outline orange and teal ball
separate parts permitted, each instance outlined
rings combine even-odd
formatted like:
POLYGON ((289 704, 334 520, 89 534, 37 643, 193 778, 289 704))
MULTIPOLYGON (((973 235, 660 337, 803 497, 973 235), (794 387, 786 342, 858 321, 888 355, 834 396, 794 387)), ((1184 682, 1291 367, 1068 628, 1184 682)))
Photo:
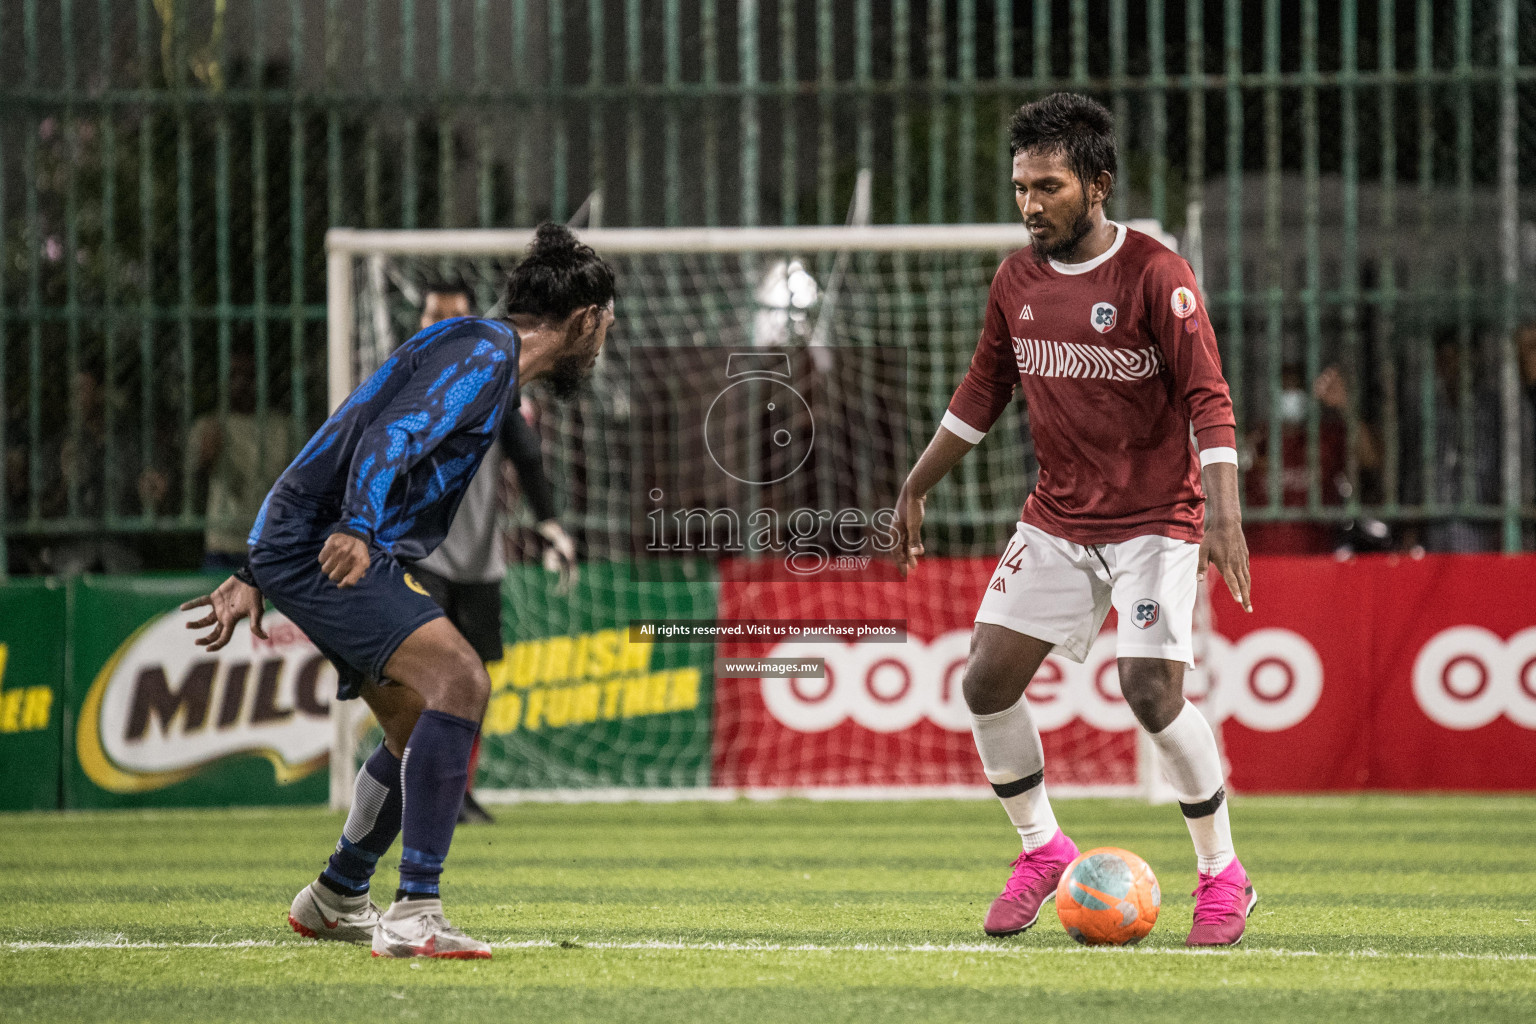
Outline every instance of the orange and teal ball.
POLYGON ((1069 935, 1083 945, 1126 945, 1138 943, 1152 930, 1158 915, 1161 896, 1157 880, 1147 863, 1135 854, 1122 849, 1105 847, 1082 852, 1065 870, 1057 887, 1056 905, 1059 918, 1069 935))

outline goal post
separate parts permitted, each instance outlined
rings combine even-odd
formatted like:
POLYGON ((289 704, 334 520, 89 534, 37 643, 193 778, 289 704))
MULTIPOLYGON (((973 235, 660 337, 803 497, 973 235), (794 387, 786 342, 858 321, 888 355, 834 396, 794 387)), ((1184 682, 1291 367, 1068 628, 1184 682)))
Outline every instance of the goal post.
MULTIPOLYGON (((539 564, 537 540, 508 480, 501 527, 510 567, 503 591, 506 656, 489 667, 494 687, 484 729, 477 794, 492 801, 728 798, 793 794, 825 798, 987 796, 959 689, 972 613, 1034 477, 1024 404, 1010 405, 988 436, 930 497, 924 531, 930 557, 905 585, 882 569, 880 510, 889 508, 912 461, 931 437, 975 347, 992 275, 1005 255, 1029 242, 1018 224, 775 228, 588 229, 574 232, 616 268, 619 314, 589 390, 567 405, 525 390, 564 526, 579 541, 580 579, 567 593, 539 564), (904 642, 713 635, 695 642, 650 640, 633 623, 815 622, 899 621, 904 642), (744 676, 726 660, 804 656, 821 667, 804 675, 744 676), (809 511, 819 525, 798 531, 792 517, 809 511), (746 526, 772 520, 775 528, 753 538, 746 526)), ((497 304, 503 279, 533 238, 532 230, 336 230, 327 233, 329 397, 333 408, 416 329, 420 286, 445 276, 465 282, 480 313, 497 304)), ((1114 646, 1108 632, 1082 667, 1052 657, 1049 681, 1038 686, 1053 794, 1156 797, 1155 769, 1118 694, 1103 693, 1114 646)), ((357 768, 371 746, 366 711, 356 702, 333 702, 332 805, 347 806, 357 768)))

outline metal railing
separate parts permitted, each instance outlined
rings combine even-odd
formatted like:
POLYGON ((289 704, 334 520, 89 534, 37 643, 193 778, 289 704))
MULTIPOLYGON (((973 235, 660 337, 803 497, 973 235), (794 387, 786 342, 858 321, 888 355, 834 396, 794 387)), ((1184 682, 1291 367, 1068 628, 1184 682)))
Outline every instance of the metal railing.
POLYGON ((0 420, 0 562, 68 535, 182 536, 203 526, 199 479, 184 450, 197 419, 238 408, 287 417, 298 437, 324 412, 324 231, 329 227, 506 227, 567 218, 590 195, 589 218, 620 226, 840 224, 859 169, 872 170, 874 223, 1004 222, 1014 218, 1004 124, 1018 103, 1056 88, 1090 92, 1116 112, 1121 166, 1110 215, 1155 217, 1179 238, 1206 282, 1238 408, 1263 486, 1249 519, 1483 524, 1498 547, 1516 551, 1532 521, 1532 447, 1514 331, 1535 312, 1526 286, 1536 252, 1536 14, 1534 0, 1344 0, 953 1, 713 0, 12 0, 0 10, 0 420), (1331 365, 1343 383, 1337 408, 1310 397, 1293 423, 1295 378, 1307 395, 1331 365), (1299 430, 1302 456, 1286 455, 1299 430))

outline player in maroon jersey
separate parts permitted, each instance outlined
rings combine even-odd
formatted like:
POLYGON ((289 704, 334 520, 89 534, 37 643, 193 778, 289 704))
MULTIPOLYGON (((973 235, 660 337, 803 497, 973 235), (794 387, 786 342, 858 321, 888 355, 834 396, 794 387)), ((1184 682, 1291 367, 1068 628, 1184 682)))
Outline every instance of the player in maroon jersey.
POLYGON ((1031 927, 1078 848, 1058 826, 1045 793, 1043 747, 1023 691, 1048 653, 1083 662, 1111 606, 1118 612, 1118 663, 1123 695, 1161 754, 1196 848, 1199 876, 1190 945, 1230 945, 1240 940, 1256 897, 1233 848, 1219 748, 1208 722, 1182 695, 1183 670, 1192 662, 1192 622, 1197 583, 1211 564, 1222 574, 1235 600, 1251 611, 1248 555, 1240 524, 1234 416, 1209 317, 1188 264, 1156 240, 1105 218, 1117 164, 1112 119, 1106 108, 1085 97, 1060 92, 1022 107, 1010 121, 1014 191, 1033 245, 1006 258, 993 279, 977 351, 932 441, 910 473, 898 502, 899 566, 905 574, 923 553, 920 533, 925 496, 977 442, 1022 387, 1040 467, 1038 480, 977 612, 964 690, 983 767, 1024 843, 1004 892, 992 904, 983 927, 991 935, 1009 935, 1031 927))

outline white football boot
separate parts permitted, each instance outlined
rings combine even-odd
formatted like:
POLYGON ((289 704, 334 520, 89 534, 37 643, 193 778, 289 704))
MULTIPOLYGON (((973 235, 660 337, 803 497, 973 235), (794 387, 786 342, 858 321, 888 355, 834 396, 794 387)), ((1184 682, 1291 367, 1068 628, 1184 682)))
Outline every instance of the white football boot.
POLYGON ((372 904, 367 894, 351 897, 341 896, 316 881, 301 890, 291 904, 288 920, 294 931, 307 937, 324 940, 364 943, 371 942, 381 912, 372 904))
POLYGON ((372 956, 397 958, 420 957, 455 959, 489 959, 492 955, 489 945, 470 937, 450 924, 444 916, 440 898, 396 901, 380 916, 372 936, 372 956))

